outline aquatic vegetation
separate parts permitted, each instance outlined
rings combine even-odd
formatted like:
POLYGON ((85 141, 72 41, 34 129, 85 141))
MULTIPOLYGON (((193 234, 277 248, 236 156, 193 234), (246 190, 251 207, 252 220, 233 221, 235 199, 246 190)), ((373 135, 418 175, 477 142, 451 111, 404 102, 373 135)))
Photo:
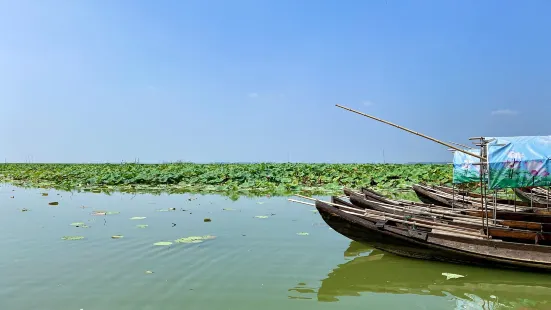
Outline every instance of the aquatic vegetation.
POLYGON ((211 240, 216 238, 216 236, 208 235, 204 235, 206 236, 193 236, 182 238, 175 240, 176 243, 200 243, 205 241, 206 240, 211 240))
POLYGON ((298 233, 297 234, 297 235, 304 236, 306 236, 310 234, 306 232, 300 232, 298 233))
POLYGON ((136 225, 137 228, 143 228, 141 229, 146 228, 149 226, 146 224, 139 224, 141 225, 136 225))
POLYGON ((206 218, 205 217, 204 222, 210 222, 213 221, 209 218, 206 218))
POLYGON ((442 273, 443 276, 446 276, 446 280, 460 278, 464 277, 463 275, 448 273, 442 273))
POLYGON ((82 236, 64 236, 60 239, 65 240, 81 240, 85 238, 82 236))
POLYGON ((82 228, 89 228, 89 226, 82 222, 74 222, 76 223, 71 223, 70 225, 75 227, 82 228))
POLYGON ((263 219, 268 218, 268 216, 262 215, 260 216, 255 216, 255 218, 263 219))
POLYGON ((147 218, 145 217, 134 217, 130 218, 130 220, 141 220, 147 218))
POLYGON ((120 212, 118 211, 110 211, 100 210, 96 210, 92 212, 92 215, 102 216, 107 215, 111 215, 120 214, 120 212))
POLYGON ((158 242, 154 243, 154 245, 159 246, 168 246, 172 244, 172 242, 168 241, 164 241, 162 242, 158 242))
POLYGON ((59 205, 59 202, 50 202, 47 204, 55 206, 59 205))
POLYGON ((170 207, 172 208, 164 209, 158 209, 155 211, 159 212, 163 212, 176 211, 176 208, 170 207))
MULTIPOLYGON (((0 182, 7 182, 18 186, 106 193, 118 191, 133 193, 182 193, 205 194, 213 193, 225 195, 234 200, 241 196, 277 196, 301 193, 311 195, 328 195, 339 194, 344 186, 355 188, 363 186, 371 186, 382 192, 395 193, 405 190, 413 183, 450 184, 452 177, 452 165, 438 164, 319 164, 294 163, 213 164, 173 163, 175 164, 0 164, 0 182)), ((190 197, 190 201, 197 197, 190 197)))
POLYGON ((123 238, 123 235, 114 235, 110 238, 115 239, 119 239, 123 238))

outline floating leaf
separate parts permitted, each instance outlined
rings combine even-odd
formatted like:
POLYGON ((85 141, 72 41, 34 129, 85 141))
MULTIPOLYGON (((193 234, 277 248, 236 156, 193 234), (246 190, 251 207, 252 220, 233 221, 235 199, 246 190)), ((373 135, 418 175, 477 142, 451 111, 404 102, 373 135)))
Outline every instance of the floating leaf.
POLYGON ((81 222, 76 222, 74 223, 69 224, 72 226, 78 226, 85 225, 85 223, 81 222))
POLYGON ((223 211, 233 211, 236 209, 230 208, 223 208, 223 211))
POLYGON ((40 195, 44 196, 48 196, 48 193, 43 193, 40 195))
POLYGON ((257 202, 257 204, 264 204, 266 202, 262 202, 261 201, 257 202))
POLYGON ((24 208, 20 210, 23 212, 26 212, 30 210, 26 208, 24 208))
POLYGON ((172 244, 172 242, 168 241, 164 241, 162 242, 158 242, 154 243, 154 245, 159 246, 168 246, 172 244))
POLYGON ((446 276, 446 280, 460 278, 464 277, 463 275, 448 273, 442 273, 443 276, 446 276))
POLYGON ((52 205, 57 205, 60 203, 56 202, 50 202, 47 204, 52 205))
POLYGON ((130 220, 141 220, 147 218, 145 217, 134 217, 130 218, 130 220))
POLYGON ((258 216, 255 216, 255 218, 263 219, 268 218, 268 216, 262 215, 258 216))
POLYGON ((101 193, 101 190, 99 189, 92 189, 91 192, 96 193, 101 193))
POLYGON ((175 208, 170 208, 166 209, 158 209, 155 211, 160 212, 165 212, 174 211, 177 209, 175 208))
POLYGON ((121 213, 118 211, 109 211, 105 212, 106 215, 110 215, 119 214, 121 213))
POLYGON ((305 232, 300 232, 296 234, 298 235, 305 236, 309 235, 309 233, 305 232))
POLYGON ((144 272, 147 274, 152 274, 155 272, 148 270, 144 272))
POLYGON ((140 225, 136 225, 137 228, 145 228, 149 226, 146 224, 142 224, 140 225))
POLYGON ((85 238, 82 236, 65 236, 60 239, 65 240, 80 240, 85 238))
POLYGON ((204 235, 206 236, 194 236, 186 237, 175 240, 176 243, 200 243, 206 240, 216 239, 216 236, 208 235, 204 235))
POLYGON ((119 239, 123 238, 123 235, 114 235, 110 238, 115 239, 119 239))
POLYGON ((209 218, 206 218, 205 217, 204 222, 210 222, 213 221, 209 218))
POLYGON ((318 210, 314 209, 315 210, 309 210, 314 213, 318 213, 318 210))

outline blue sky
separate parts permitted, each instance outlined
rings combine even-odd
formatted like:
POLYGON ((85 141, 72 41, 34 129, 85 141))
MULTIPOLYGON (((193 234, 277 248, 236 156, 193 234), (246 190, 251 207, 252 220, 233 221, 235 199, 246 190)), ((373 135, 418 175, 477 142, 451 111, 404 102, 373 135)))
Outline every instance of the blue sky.
POLYGON ((0 1, 0 157, 10 162, 117 162, 139 158, 141 162, 182 161, 205 162, 219 161, 234 162, 383 162, 383 149, 386 162, 451 161, 452 155, 443 146, 338 108, 334 104, 348 106, 443 140, 464 143, 472 136, 551 135, 551 42, 549 38, 551 1, 382 1, 313 1, 309 0, 245 1, 168 1, 107 0, 83 1, 0 1))

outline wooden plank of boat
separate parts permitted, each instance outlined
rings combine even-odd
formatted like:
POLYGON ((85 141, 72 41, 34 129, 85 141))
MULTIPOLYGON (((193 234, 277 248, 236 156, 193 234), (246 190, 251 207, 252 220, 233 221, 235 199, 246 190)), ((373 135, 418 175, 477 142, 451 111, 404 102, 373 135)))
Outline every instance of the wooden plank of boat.
MULTIPOLYGON (((551 216, 545 213, 516 212, 504 211, 498 211, 496 219, 499 220, 502 225, 513 228, 538 231, 547 232, 551 232, 551 216)), ((399 201, 404 205, 411 203, 411 207, 423 207, 433 213, 443 213, 442 209, 438 209, 430 205, 425 205, 414 202, 410 202, 403 200, 399 201)), ((482 217, 485 212, 480 210, 458 210, 461 214, 478 218, 482 217)), ((493 219, 493 211, 489 209, 488 213, 490 220, 493 219)), ((370 190, 373 194, 382 195, 372 190, 370 190)), ((368 194, 364 198, 369 199, 368 194)), ((392 201, 391 199, 387 198, 387 201, 392 201)), ((449 214, 454 214, 450 212, 449 214)))
POLYGON ((538 194, 538 191, 531 193, 530 190, 531 189, 517 188, 512 189, 514 190, 515 194, 527 204, 532 206, 534 207, 543 208, 547 208, 551 205, 550 200, 543 196, 538 194))
MULTIPOLYGON (((488 222, 488 227, 484 227, 481 223, 480 218, 463 218, 451 215, 440 217, 440 223, 444 223, 448 225, 461 227, 482 230, 480 229, 488 230, 488 234, 493 238, 506 238, 512 241, 520 241, 524 242, 529 241, 537 244, 542 242, 547 244, 551 239, 551 233, 542 231, 542 223, 529 223, 535 226, 539 224, 538 231, 517 228, 519 227, 529 227, 528 223, 524 222, 508 221, 508 223, 517 227, 510 227, 504 226, 502 220, 496 220, 495 224, 492 220, 488 222)), ((368 208, 383 212, 391 213, 403 216, 411 216, 411 220, 430 219, 436 222, 436 218, 426 218, 427 212, 414 208, 408 209, 397 206, 387 205, 377 201, 371 201, 366 197, 352 192, 349 199, 351 203, 360 207, 368 208)), ((550 225, 546 225, 546 229, 550 229, 550 225)))
MULTIPOLYGON (((476 208, 482 209, 482 203, 476 199, 472 198, 467 198, 463 199, 459 197, 455 197, 452 195, 445 192, 440 191, 436 189, 421 185, 415 184, 411 186, 419 198, 424 197, 437 202, 443 206, 453 207, 476 208)), ((532 208, 524 206, 516 206, 504 204, 496 204, 494 207, 494 203, 488 199, 488 207, 494 208, 495 206, 498 210, 521 211, 533 211, 532 208)))
POLYGON ((452 236, 431 232, 426 233, 426 239, 422 237, 417 238, 411 237, 405 229, 400 230, 396 227, 391 232, 390 225, 375 219, 349 214, 332 205, 318 200, 315 205, 321 217, 329 226, 342 235, 353 240, 370 244, 375 248, 402 256, 421 259, 434 260, 502 268, 523 268, 545 270, 551 270, 551 247, 542 245, 524 244, 492 240, 467 238, 463 236, 452 236))
MULTIPOLYGON (((525 200, 519 200, 503 198, 494 198, 493 195, 488 195, 488 199, 491 201, 496 200, 500 204, 526 207, 545 208, 549 207, 542 201, 540 202, 536 201, 530 204, 529 197, 525 197, 525 200)), ((455 190, 455 194, 458 199, 465 199, 464 196, 472 198, 479 201, 482 195, 476 193, 463 191, 459 190, 455 190)), ((446 186, 432 185, 429 187, 454 195, 454 189, 450 187, 446 186)), ((541 196, 539 196, 540 192, 538 191, 538 197, 544 198, 541 196)), ((521 191, 523 189, 517 189, 521 191)), ((525 193, 523 190, 523 194, 525 193)))

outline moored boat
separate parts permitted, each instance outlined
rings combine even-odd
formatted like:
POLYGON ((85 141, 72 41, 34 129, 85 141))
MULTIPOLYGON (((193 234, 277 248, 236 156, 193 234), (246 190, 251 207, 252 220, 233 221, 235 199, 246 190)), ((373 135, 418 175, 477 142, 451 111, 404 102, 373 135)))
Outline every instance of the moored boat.
POLYGON ((340 208, 326 202, 316 200, 315 205, 323 220, 333 229, 345 237, 357 241, 367 243, 378 249, 398 255, 413 258, 505 268, 519 268, 526 269, 551 270, 551 246, 518 243, 473 237, 467 234, 452 234, 438 229, 424 228, 417 226, 402 227, 398 226, 401 221, 378 216, 368 212, 363 213, 359 210, 347 209, 340 208))

